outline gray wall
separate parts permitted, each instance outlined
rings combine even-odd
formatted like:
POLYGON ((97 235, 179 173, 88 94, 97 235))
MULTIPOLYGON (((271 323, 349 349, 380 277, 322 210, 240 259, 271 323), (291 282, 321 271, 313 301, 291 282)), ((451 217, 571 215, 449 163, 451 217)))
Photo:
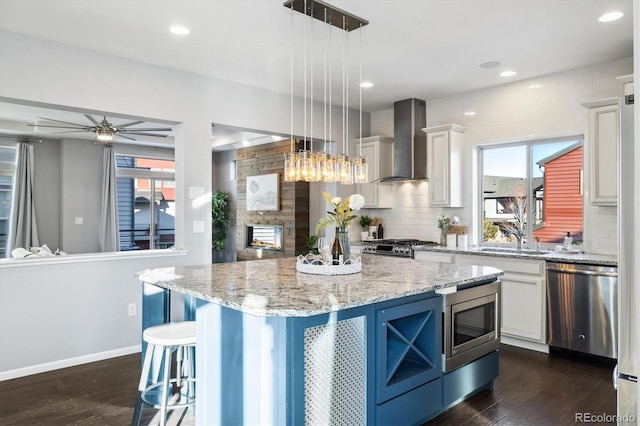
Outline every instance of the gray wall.
POLYGON ((94 253, 100 251, 99 240, 99 225, 101 212, 102 166, 104 146, 95 144, 91 141, 84 140, 66 139, 61 142, 61 159, 60 163, 61 177, 61 194, 60 229, 61 235, 60 242, 62 249, 69 253, 94 253), (83 224, 75 224, 75 218, 82 218, 83 224))
POLYGON ((61 177, 60 158, 60 141, 44 139, 42 143, 34 143, 34 162, 35 166, 34 179, 34 186, 36 213, 40 245, 47 244, 52 251, 61 248, 60 239, 60 210, 61 200, 60 181, 61 177))

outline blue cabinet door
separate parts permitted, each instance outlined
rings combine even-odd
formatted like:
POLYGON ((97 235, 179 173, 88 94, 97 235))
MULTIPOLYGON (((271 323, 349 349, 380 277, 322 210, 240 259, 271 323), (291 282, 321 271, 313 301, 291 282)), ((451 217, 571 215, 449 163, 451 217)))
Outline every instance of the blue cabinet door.
POLYGON ((432 298, 377 310, 376 328, 377 336, 377 405, 425 384, 441 375, 442 329, 442 304, 440 296, 432 298))

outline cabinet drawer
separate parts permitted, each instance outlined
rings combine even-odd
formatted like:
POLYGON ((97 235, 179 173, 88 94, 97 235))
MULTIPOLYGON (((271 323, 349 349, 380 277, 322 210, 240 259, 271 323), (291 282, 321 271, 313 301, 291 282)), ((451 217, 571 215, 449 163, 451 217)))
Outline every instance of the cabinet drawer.
POLYGON ((376 407, 376 420, 375 424, 382 425, 404 425, 421 424, 430 418, 435 413, 442 408, 441 399, 442 399, 441 382, 441 378, 432 381, 382 404, 376 407), (420 406, 420 410, 415 408, 420 406))
POLYGON ((545 261, 506 258, 493 256, 471 255, 455 255, 455 262, 461 264, 485 266, 489 266, 497 268, 507 272, 540 276, 544 276, 545 270, 545 261))

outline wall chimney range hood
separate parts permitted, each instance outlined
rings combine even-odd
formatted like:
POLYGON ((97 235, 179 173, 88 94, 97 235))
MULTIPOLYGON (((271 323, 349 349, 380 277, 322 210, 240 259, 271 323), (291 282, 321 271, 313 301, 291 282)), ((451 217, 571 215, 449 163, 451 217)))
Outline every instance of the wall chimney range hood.
POLYGON ((426 135, 422 130, 426 125, 426 102, 422 100, 412 98, 394 103, 394 147, 393 176, 383 177, 377 181, 385 183, 421 180, 427 180, 426 169, 426 135))

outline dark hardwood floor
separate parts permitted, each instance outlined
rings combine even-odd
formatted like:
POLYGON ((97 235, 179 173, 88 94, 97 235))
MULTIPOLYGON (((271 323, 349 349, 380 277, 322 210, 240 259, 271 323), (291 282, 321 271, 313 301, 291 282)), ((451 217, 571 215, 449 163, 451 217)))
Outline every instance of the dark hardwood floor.
POLYGON ((612 384, 612 375, 615 361, 567 352, 553 351, 550 355, 505 345, 501 345, 499 377, 495 380, 493 390, 483 390, 430 421, 427 425, 570 425, 580 424, 576 420, 576 413, 607 414, 616 415, 616 392, 612 384))
MULTIPOLYGON (((613 363, 600 359, 555 353, 549 355, 503 345, 500 356, 500 375, 496 380, 492 391, 484 390, 427 423, 433 425, 575 425, 575 413, 616 414, 616 395, 611 382, 613 363)), ((125 425, 130 424, 136 397, 136 389, 140 371, 140 355, 136 354, 11 380, 0 382, 0 425, 125 425)), ((185 414, 178 410, 169 419, 169 425, 191 426, 195 424, 192 409, 185 414)), ((158 424, 155 410, 144 410, 142 424, 158 424)))

